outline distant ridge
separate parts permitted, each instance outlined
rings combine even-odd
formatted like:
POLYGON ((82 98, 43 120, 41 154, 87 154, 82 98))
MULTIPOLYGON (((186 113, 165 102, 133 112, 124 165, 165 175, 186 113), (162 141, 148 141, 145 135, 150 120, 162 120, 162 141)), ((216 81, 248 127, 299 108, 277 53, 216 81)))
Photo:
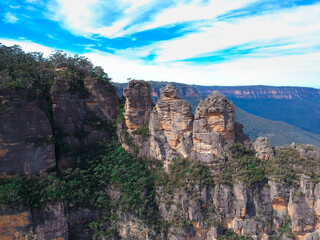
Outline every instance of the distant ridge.
POLYGON ((298 128, 287 123, 279 121, 274 121, 262 118, 246 112, 240 108, 236 108, 236 120, 244 125, 244 132, 249 135, 252 140, 255 140, 259 136, 264 136, 268 137, 273 146, 290 144, 293 142, 297 143, 312 144, 320 147, 320 134, 316 134, 305 131, 298 128))
POLYGON ((196 88, 200 94, 208 95, 215 91, 218 91, 223 94, 230 98, 253 99, 295 99, 316 98, 320 98, 320 89, 303 87, 289 87, 285 86, 281 87, 269 86, 262 85, 244 86, 204 86, 192 85, 196 88))

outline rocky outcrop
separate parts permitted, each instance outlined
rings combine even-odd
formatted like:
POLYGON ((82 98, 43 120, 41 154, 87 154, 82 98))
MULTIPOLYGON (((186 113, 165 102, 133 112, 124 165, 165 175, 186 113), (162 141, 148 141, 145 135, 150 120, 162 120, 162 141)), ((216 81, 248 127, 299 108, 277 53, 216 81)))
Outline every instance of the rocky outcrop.
POLYGON ((200 102, 196 110, 194 119, 193 128, 193 149, 195 158, 201 161, 209 164, 213 163, 214 159, 222 156, 224 151, 223 148, 226 143, 235 141, 235 107, 232 102, 228 100, 222 95, 218 93, 214 93, 205 100, 200 102))
POLYGON ((151 110, 152 110, 152 104, 150 94, 150 85, 148 82, 136 80, 129 81, 129 83, 127 88, 123 90, 123 95, 125 98, 125 102, 123 115, 124 119, 120 121, 117 127, 117 133, 121 143, 125 150, 132 152, 136 154, 140 157, 144 157, 149 156, 149 128, 148 128, 151 110))
POLYGON ((258 137, 254 143, 255 153, 256 151, 256 157, 261 160, 269 160, 273 158, 274 156, 274 151, 272 146, 267 137, 258 137))
POLYGON ((53 143, 53 135, 51 123, 45 113, 40 107, 48 105, 44 99, 29 101, 26 90, 2 90, 0 93, 1 102, 0 123, 0 173, 4 172, 9 175, 18 174, 24 175, 29 174, 41 174, 51 168, 55 167, 56 163, 55 156, 55 149, 53 143))
POLYGON ((243 131, 244 126, 241 124, 237 122, 236 121, 234 125, 235 131, 235 141, 240 143, 244 145, 245 147, 250 148, 252 147, 252 143, 249 137, 243 131))
POLYGON ((126 150, 138 149, 138 156, 150 156, 160 160, 164 161, 166 169, 172 159, 179 156, 186 157, 190 157, 208 164, 211 164, 225 153, 225 147, 228 143, 238 141, 250 146, 250 139, 242 132, 243 126, 235 122, 235 108, 231 101, 227 100, 223 95, 216 93, 210 96, 199 104, 196 110, 195 117, 193 117, 191 108, 189 104, 179 98, 177 90, 170 83, 163 89, 162 94, 152 111, 149 119, 149 112, 151 109, 149 85, 142 81, 138 81, 134 80, 129 83, 128 88, 124 90, 124 95, 126 99, 123 124, 118 125, 118 131, 122 144, 126 150), (140 130, 148 127, 144 124, 149 121, 149 127, 150 142, 136 136, 140 130), (146 153, 147 148, 150 148, 150 153, 146 153))
POLYGON ((178 156, 189 157, 192 147, 192 129, 193 117, 190 106, 185 101, 180 99, 175 88, 169 83, 163 91, 161 96, 158 101, 151 114, 149 126, 150 132, 150 156, 163 161, 169 161, 178 156))
POLYGON ((79 132, 83 129, 83 125, 85 117, 85 105, 83 100, 78 93, 72 92, 70 90, 71 87, 69 82, 64 78, 56 78, 54 84, 51 89, 52 108, 52 112, 55 134, 58 137, 59 141, 56 146, 57 154, 57 161, 60 168, 72 166, 71 158, 71 154, 76 151, 79 147, 81 143, 80 139, 76 137, 74 133, 79 132))
POLYGON ((128 87, 123 91, 123 95, 126 100, 124 108, 125 110, 123 114, 124 116, 125 125, 128 130, 132 131, 142 127, 148 126, 149 117, 151 112, 152 106, 150 95, 150 83, 143 81, 134 80, 129 82, 128 87))

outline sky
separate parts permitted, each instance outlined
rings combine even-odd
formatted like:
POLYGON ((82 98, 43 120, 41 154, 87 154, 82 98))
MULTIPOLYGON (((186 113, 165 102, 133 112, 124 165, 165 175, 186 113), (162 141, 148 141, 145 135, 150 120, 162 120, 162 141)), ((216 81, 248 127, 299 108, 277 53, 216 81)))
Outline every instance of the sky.
POLYGON ((136 79, 178 82, 201 85, 260 85, 320 87, 320 0, 174 0, 33 0, 0 0, 0 43, 8 46, 18 44, 26 51, 39 51, 48 56, 55 50, 59 49, 71 54, 86 55, 95 65, 102 66, 114 82, 125 82, 129 79, 136 79))

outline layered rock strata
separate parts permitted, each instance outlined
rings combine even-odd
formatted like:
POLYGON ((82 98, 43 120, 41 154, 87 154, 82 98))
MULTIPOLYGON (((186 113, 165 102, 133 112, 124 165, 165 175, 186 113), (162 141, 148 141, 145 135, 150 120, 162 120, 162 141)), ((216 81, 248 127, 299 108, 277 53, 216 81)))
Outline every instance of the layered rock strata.
POLYGON ((205 100, 200 102, 196 110, 194 119, 193 128, 193 145, 194 157, 201 161, 209 164, 213 162, 216 157, 221 157, 224 152, 223 147, 229 142, 235 141, 235 107, 232 102, 226 99, 225 96, 218 93, 214 93, 205 100))
POLYGON ((123 114, 124 116, 125 124, 128 130, 135 130, 144 126, 148 126, 149 118, 151 112, 152 106, 150 94, 150 83, 143 81, 134 80, 129 82, 128 87, 123 91, 123 95, 126 100, 124 108, 125 110, 123 114))
POLYGON ((125 99, 125 102, 123 115, 124 119, 117 124, 117 131, 118 135, 123 147, 127 150, 132 152, 136 154, 140 157, 144 157, 149 156, 149 131, 148 127, 149 123, 150 115, 152 109, 152 105, 150 93, 150 83, 143 81, 135 80, 129 81, 129 83, 127 88, 123 90, 123 95, 125 99))
POLYGON ((169 83, 163 91, 161 96, 158 101, 151 114, 149 126, 150 132, 150 156, 163 161, 169 161, 178 156, 188 157, 190 155, 192 147, 192 131, 193 117, 190 106, 183 100, 179 98, 176 89, 169 83))
POLYGON ((132 80, 128 85, 128 88, 124 90, 124 95, 126 100, 123 123, 118 126, 118 131, 122 144, 126 150, 138 149, 138 156, 150 156, 165 162, 166 167, 171 160, 179 156, 192 158, 208 164, 212 164, 216 160, 222 157, 225 153, 225 147, 228 143, 238 141, 250 146, 250 140, 242 131, 242 125, 235 123, 235 108, 232 102, 228 100, 222 95, 218 93, 213 94, 199 104, 194 117, 190 106, 183 100, 179 98, 177 91, 171 84, 168 84, 162 93, 157 103, 153 109, 150 100, 150 85, 143 81, 132 80), (143 128, 147 128, 146 122, 150 122, 148 124, 150 137, 148 140, 139 138, 136 133, 143 128), (146 151, 150 148, 149 152, 146 151))

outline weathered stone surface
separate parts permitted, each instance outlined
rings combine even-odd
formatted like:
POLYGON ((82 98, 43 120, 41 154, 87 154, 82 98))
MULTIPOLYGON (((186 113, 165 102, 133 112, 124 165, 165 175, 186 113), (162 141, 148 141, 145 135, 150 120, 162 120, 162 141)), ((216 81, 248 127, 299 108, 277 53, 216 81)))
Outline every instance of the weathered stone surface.
POLYGON ((232 195, 233 190, 232 187, 226 185, 222 185, 218 184, 220 185, 216 185, 214 193, 214 199, 213 197, 215 207, 219 212, 222 217, 223 218, 227 218, 232 217, 233 219, 233 193, 232 195))
POLYGON ((118 123, 117 128, 117 133, 121 143, 125 150, 130 151, 136 154, 140 157, 144 157, 149 156, 149 145, 150 147, 149 138, 149 130, 148 128, 150 115, 152 108, 152 104, 150 94, 150 83, 143 81, 135 80, 129 81, 129 83, 127 88, 123 90, 123 95, 125 98, 124 114, 123 112, 124 119, 118 123))
POLYGON ((32 234, 32 218, 31 209, 27 207, 20 205, 14 206, 4 205, 0 205, 0 240, 24 240, 26 235, 32 234))
POLYGON ((235 107, 232 102, 226 99, 225 96, 218 93, 214 93, 205 100, 200 102, 196 110, 193 125, 193 150, 195 153, 195 157, 201 161, 208 163, 212 163, 213 159, 217 157, 221 157, 223 154, 223 147, 226 143, 231 142, 235 140, 235 107))
POLYGON ((261 160, 269 160, 273 158, 274 156, 274 151, 272 146, 268 138, 266 137, 258 137, 254 143, 254 147, 256 152, 256 157, 261 160))
POLYGON ((288 214, 290 215, 292 223, 292 231, 297 234, 299 235, 303 235, 306 233, 311 232, 315 230, 316 218, 316 216, 313 210, 309 205, 307 202, 303 193, 294 190, 290 192, 290 197, 288 205, 288 214))
POLYGON ((193 117, 191 108, 185 101, 180 99, 175 88, 170 84, 168 84, 162 93, 162 94, 152 112, 149 125, 150 133, 150 154, 151 156, 163 161, 169 161, 175 157, 179 156, 188 157, 190 154, 192 147, 192 129, 193 117))
POLYGON ((293 143, 290 146, 291 148, 295 150, 300 154, 301 158, 305 160, 312 159, 320 159, 320 152, 319 148, 313 145, 307 144, 305 145, 301 144, 297 144, 293 143))
POLYGON ((150 95, 150 83, 143 81, 133 80, 129 82, 128 87, 124 89, 123 96, 126 98, 124 116, 126 126, 128 130, 135 130, 144 126, 148 126, 149 117, 151 112, 152 106, 150 95))
POLYGON ((255 220, 253 219, 248 219, 244 221, 243 224, 242 234, 247 235, 251 235, 256 234, 257 230, 257 224, 255 220))
POLYGON ((25 175, 26 174, 41 174, 56 165, 54 145, 52 143, 52 128, 49 121, 44 112, 40 110, 38 104, 46 104, 44 100, 34 101, 28 101, 27 96, 27 92, 24 90, 2 90, 0 93, 1 102, 5 107, 4 111, 0 113, 0 173, 5 172, 10 175, 17 174, 25 175))
POLYGON ((216 227, 212 226, 212 228, 211 226, 207 233, 207 237, 206 240, 213 240, 219 238, 217 237, 223 233, 222 231, 222 228, 220 227, 216 227))
POLYGON ((89 79, 85 81, 83 92, 72 91, 72 79, 70 79, 66 76, 62 75, 57 77, 51 88, 52 109, 53 123, 55 131, 61 136, 61 141, 57 146, 57 160, 60 168, 72 166, 71 158, 71 154, 75 152, 79 147, 97 141, 101 141, 110 138, 110 135, 106 129, 101 129, 92 126, 87 122, 98 121, 113 124, 118 114, 119 99, 114 88, 110 84, 89 79))
POLYGON ((114 87, 107 83, 96 81, 89 80, 85 82, 85 87, 88 91, 91 94, 85 99, 85 103, 90 112, 94 114, 101 119, 107 121, 111 124, 113 124, 117 117, 119 112, 119 98, 117 95, 114 87))
POLYGON ((315 185, 312 180, 311 177, 307 176, 303 174, 303 175, 300 176, 300 189, 303 194, 304 194, 305 198, 305 199, 311 208, 313 208, 314 207, 315 197, 314 193, 315 185))
POLYGON ((141 240, 154 239, 155 233, 150 229, 148 225, 147 225, 137 218, 132 215, 128 213, 120 213, 119 216, 119 220, 117 224, 117 228, 119 236, 123 239, 132 239, 141 240))
POLYGON ((246 217, 247 209, 248 197, 247 188, 241 184, 239 183, 234 184, 233 193, 235 197, 235 216, 239 218, 244 218, 246 217))
POLYGON ((66 218, 65 213, 64 205, 61 203, 51 203, 53 204, 48 203, 48 204, 42 206, 38 208, 32 208, 32 218, 34 226, 34 232, 38 239, 52 239, 67 240, 69 239, 68 234, 68 227, 66 218))
POLYGON ((315 201, 314 206, 315 214, 316 212, 317 216, 320 216, 320 183, 319 183, 315 185, 314 192, 315 201))

